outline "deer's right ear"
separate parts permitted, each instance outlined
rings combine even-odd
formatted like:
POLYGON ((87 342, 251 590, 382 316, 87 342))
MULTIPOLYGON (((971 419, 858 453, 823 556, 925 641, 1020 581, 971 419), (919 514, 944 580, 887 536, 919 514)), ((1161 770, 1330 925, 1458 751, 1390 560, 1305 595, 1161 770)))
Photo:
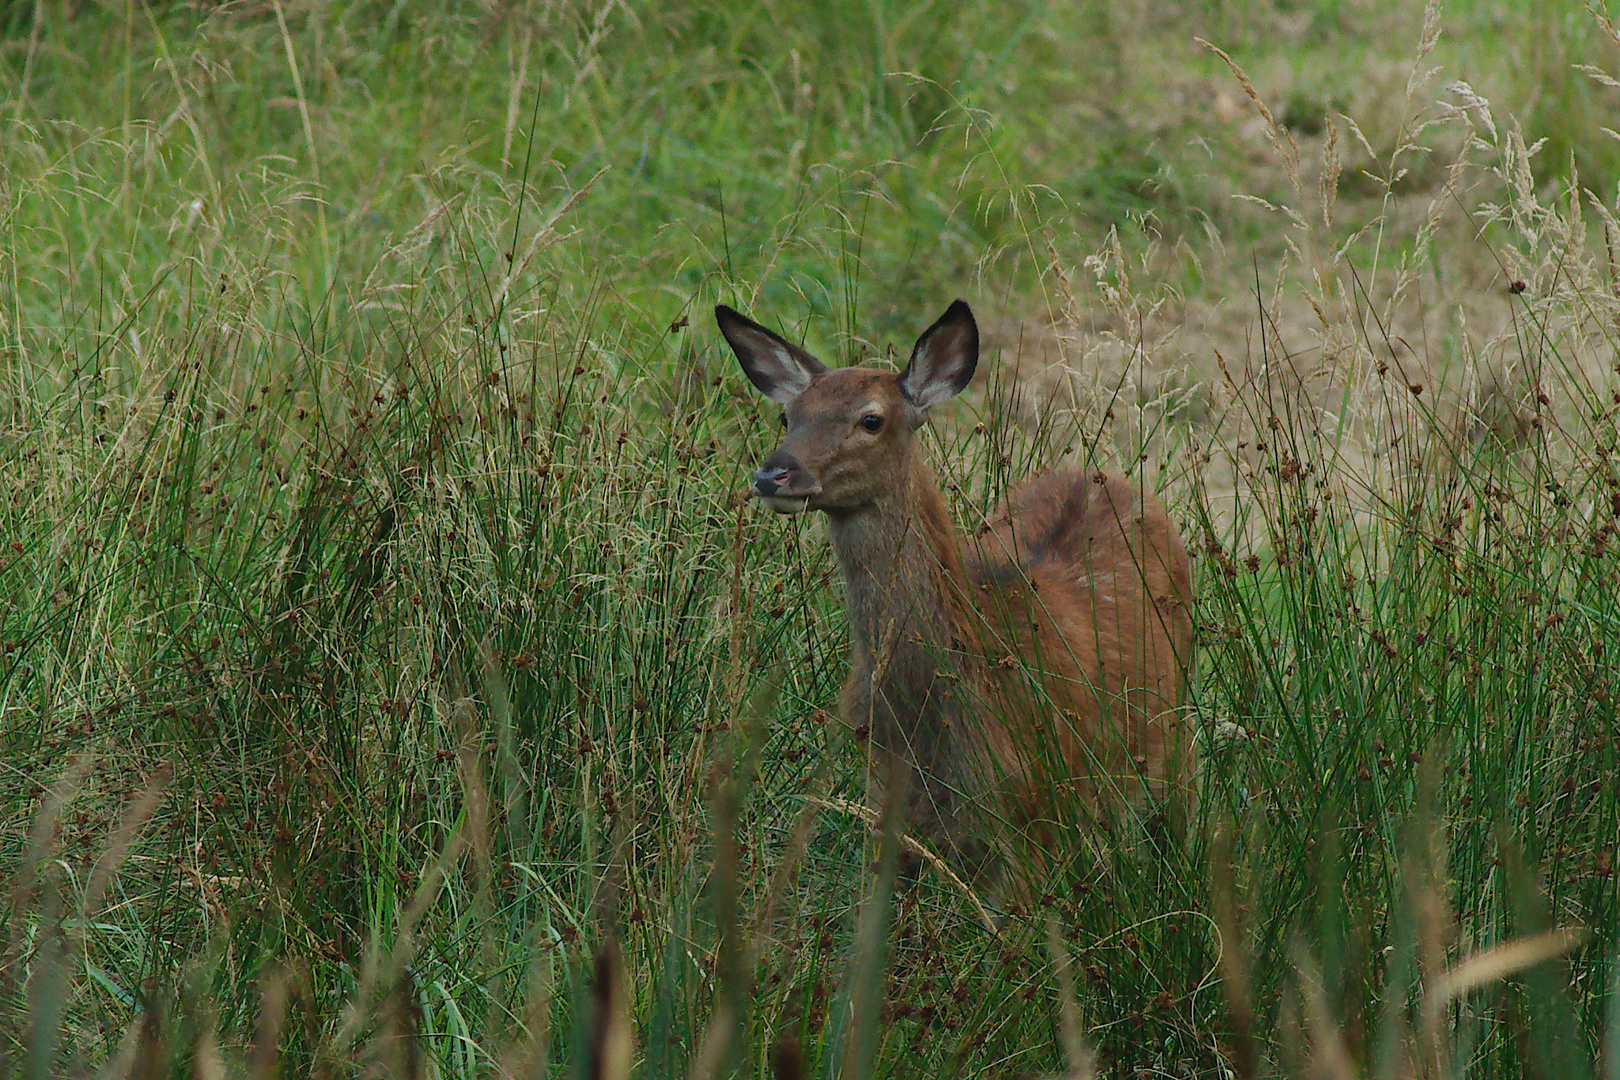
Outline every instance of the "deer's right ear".
POLYGON ((789 403, 810 385, 813 378, 827 369, 807 352, 724 305, 717 305, 715 311, 719 328, 736 355, 743 370, 753 385, 766 396, 784 405, 789 403))

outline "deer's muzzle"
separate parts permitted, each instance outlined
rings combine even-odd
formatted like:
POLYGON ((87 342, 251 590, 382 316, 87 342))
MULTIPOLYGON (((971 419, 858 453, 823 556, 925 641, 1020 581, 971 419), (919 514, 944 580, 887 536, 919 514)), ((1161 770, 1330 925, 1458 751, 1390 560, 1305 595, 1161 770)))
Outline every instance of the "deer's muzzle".
POLYGON ((808 500, 822 491, 821 486, 812 473, 793 455, 779 449, 765 459, 754 474, 753 489, 758 496, 774 509, 782 513, 798 512, 807 509, 808 500))

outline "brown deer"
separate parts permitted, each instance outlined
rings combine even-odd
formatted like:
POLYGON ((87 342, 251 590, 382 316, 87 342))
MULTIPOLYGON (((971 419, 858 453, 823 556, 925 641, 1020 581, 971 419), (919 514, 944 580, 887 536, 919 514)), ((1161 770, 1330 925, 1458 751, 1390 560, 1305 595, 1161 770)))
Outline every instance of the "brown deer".
POLYGON ((876 766, 895 766, 906 782, 908 822, 982 883, 1014 873, 1027 890, 1043 891, 1051 857, 1045 851, 1058 827, 1084 816, 1110 817, 1170 794, 1187 794, 1195 760, 1190 725, 1182 711, 1192 659, 1191 572, 1184 546, 1160 502, 1121 476, 1059 468, 1014 487, 990 521, 970 539, 960 537, 916 434, 931 408, 965 390, 977 367, 978 331, 969 307, 959 299, 918 340, 904 372, 857 367, 830 370, 801 348, 723 305, 715 309, 720 328, 754 387, 783 406, 784 441, 756 469, 751 487, 777 513, 824 512, 850 609, 850 673, 842 694, 842 715, 857 732, 869 732, 876 766))

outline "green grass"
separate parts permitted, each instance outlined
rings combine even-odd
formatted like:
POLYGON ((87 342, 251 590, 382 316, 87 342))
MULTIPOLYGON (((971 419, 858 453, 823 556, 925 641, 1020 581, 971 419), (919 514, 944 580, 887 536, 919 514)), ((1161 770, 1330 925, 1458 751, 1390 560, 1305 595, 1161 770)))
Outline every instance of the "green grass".
POLYGON ((764 1074, 772 1046, 795 1040, 807 1076, 1035 1076, 1070 1068, 1088 1045, 1106 1075, 1616 1076, 1620 754, 1612 672, 1620 646, 1613 275, 1615 143, 1600 132, 1615 93, 1569 65, 1620 70, 1615 47, 1578 6, 1461 5, 1416 67, 1441 73, 1406 96, 1422 15, 1399 4, 1191 5, 1133 15, 1106 4, 418 5, 0 6, 0 741, 0 841, 14 882, 0 967, 0 1048, 8 1071, 455 1075, 590 1070, 596 949, 617 935, 639 1076, 764 1074), (835 714, 846 638, 840 590, 817 525, 768 517, 737 494, 776 432, 711 327, 710 305, 733 302, 840 362, 897 354, 957 294, 973 300, 989 342, 981 387, 939 418, 932 447, 964 523, 1058 455, 1128 467, 1162 491, 1197 558, 1203 813, 1185 844, 1075 833, 1083 870, 989 934, 956 888, 932 874, 894 889, 890 856, 862 822, 815 802, 862 797, 863 755, 835 714), (1556 927, 1587 932, 1564 956, 1442 993, 1466 958, 1556 927), (1195 34, 1227 49, 1299 142, 1297 164, 1269 149, 1241 86, 1195 34), (1496 129, 1438 111, 1453 77, 1490 98, 1496 129), (1327 132, 1344 160, 1331 225, 1320 207, 1327 132), (1524 163, 1509 116, 1546 147, 1524 163))

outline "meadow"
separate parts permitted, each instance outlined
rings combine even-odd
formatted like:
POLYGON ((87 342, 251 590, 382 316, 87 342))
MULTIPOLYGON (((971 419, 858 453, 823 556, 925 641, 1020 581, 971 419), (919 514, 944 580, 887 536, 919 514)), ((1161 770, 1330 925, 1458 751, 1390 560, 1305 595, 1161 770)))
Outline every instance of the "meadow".
POLYGON ((1613 672, 1620 641, 1620 36, 1601 4, 1352 0, 1019 3, 234 0, 226 3, 0 2, 0 846, 10 898, 0 909, 0 1049, 6 1075, 776 1077, 1620 1077, 1620 749, 1613 672), (893 850, 860 813, 865 750, 836 715, 847 638, 842 593, 818 521, 769 515, 743 489, 778 430, 714 329, 712 305, 726 302, 837 362, 894 362, 956 296, 971 301, 985 335, 980 379, 927 433, 960 523, 971 528, 1014 480, 1059 461, 1120 469, 1161 495, 1195 555, 1200 814, 1185 838, 1125 836, 1075 825, 1075 872, 1034 905, 994 911, 939 873, 897 882, 893 850))

